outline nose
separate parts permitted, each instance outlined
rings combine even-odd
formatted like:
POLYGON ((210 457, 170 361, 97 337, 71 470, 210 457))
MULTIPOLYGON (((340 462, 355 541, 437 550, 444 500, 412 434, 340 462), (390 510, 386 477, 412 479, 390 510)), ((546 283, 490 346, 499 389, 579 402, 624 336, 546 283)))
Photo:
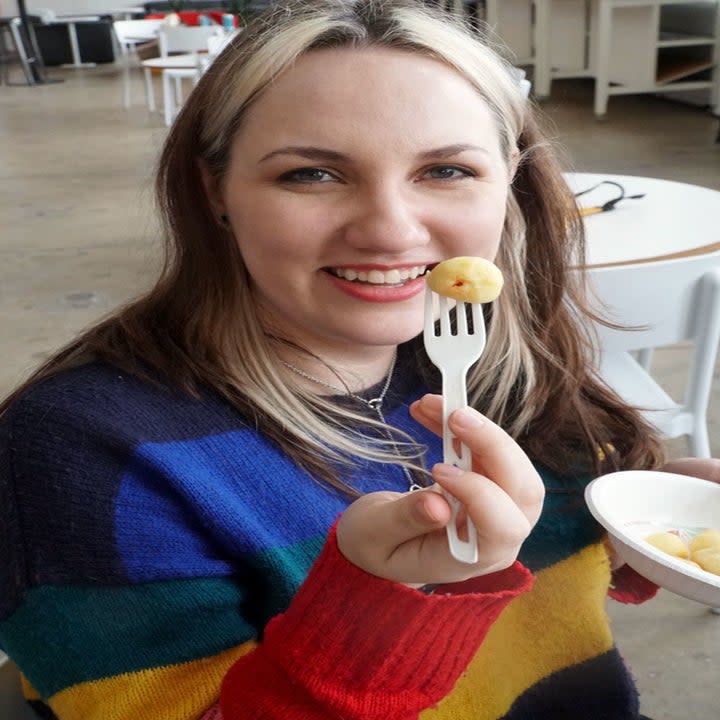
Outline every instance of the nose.
POLYGON ((345 226, 345 240, 355 248, 376 253, 399 254, 430 243, 431 235, 426 214, 418 198, 406 187, 401 188, 385 185, 380 185, 357 191, 352 200, 350 217, 345 226))

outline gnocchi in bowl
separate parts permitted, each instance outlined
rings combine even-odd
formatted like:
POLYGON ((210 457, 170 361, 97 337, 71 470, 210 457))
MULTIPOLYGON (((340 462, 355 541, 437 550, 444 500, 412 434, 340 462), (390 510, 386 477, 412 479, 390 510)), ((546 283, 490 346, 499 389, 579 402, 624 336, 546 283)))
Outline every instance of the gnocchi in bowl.
MULTIPOLYGON (((610 542, 620 558, 640 574, 664 588, 679 595, 713 607, 720 607, 720 576, 702 566, 694 556, 709 546, 703 545, 713 534, 703 535, 706 531, 720 528, 720 485, 703 479, 657 471, 623 471, 601 476, 587 485, 585 499, 592 514, 607 531, 610 542), (669 533, 678 537, 671 541, 665 536, 650 543, 647 538, 669 533), (690 544, 695 539, 696 550, 692 552, 690 544)), ((700 556, 706 566, 711 567, 706 554, 700 556)))

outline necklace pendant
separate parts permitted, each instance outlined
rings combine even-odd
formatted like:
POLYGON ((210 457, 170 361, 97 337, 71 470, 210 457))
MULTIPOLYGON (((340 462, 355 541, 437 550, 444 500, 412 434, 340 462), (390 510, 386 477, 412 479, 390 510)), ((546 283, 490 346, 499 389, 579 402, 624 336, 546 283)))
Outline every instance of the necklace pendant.
POLYGON ((377 398, 373 398, 366 401, 369 408, 376 411, 380 411, 382 404, 383 400, 382 396, 377 398))

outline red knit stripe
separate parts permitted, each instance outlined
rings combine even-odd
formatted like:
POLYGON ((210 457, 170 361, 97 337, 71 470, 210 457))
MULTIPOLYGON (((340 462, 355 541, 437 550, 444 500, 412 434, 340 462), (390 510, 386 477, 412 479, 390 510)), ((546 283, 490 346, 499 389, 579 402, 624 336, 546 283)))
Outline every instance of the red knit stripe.
POLYGON ((336 547, 334 528, 324 549, 287 611, 267 624, 262 646, 239 661, 227 675, 223 688, 222 707, 226 720, 249 717, 242 698, 268 693, 258 718, 333 718, 376 720, 412 718, 447 695, 477 650, 492 623, 513 598, 531 588, 531 574, 518 563, 504 571, 450 586, 440 586, 432 596, 368 574, 348 562, 336 547))

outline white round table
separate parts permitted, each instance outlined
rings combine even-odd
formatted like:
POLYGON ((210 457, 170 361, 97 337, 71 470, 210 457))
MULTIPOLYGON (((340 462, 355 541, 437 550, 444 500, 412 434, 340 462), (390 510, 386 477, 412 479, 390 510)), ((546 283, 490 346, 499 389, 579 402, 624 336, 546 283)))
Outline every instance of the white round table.
MULTIPOLYGON (((605 180, 613 181, 622 185, 626 196, 645 193, 642 199, 624 199, 612 210, 584 217, 587 244, 585 265, 594 267, 635 263, 685 256, 720 252, 720 192, 699 186, 649 177, 590 173, 567 173, 566 178, 572 190, 577 193, 605 180)), ((611 185, 603 185, 577 199, 581 207, 600 205, 615 197, 617 189, 611 185)))

